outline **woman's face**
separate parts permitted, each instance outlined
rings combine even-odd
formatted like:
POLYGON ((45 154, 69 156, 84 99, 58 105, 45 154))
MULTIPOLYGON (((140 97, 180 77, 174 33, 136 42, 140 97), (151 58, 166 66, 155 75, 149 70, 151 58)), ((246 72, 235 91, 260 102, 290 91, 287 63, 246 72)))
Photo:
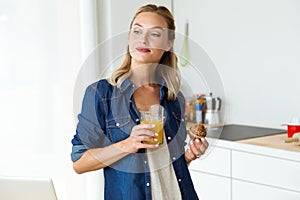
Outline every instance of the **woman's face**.
POLYGON ((133 22, 132 27, 130 31, 129 38, 129 49, 132 59, 131 63, 135 64, 158 63, 160 60, 164 52, 169 50, 172 46, 172 42, 168 38, 168 31, 167 24, 163 17, 155 13, 149 12, 143 12, 138 15, 133 22))

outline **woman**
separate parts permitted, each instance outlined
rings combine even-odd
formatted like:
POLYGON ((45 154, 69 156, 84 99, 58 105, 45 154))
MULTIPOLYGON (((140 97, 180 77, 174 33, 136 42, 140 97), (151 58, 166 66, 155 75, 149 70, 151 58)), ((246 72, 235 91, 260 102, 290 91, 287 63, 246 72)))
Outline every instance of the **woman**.
POLYGON ((208 146, 206 139, 197 140, 190 142, 185 151, 186 128, 184 120, 184 96, 179 92, 180 82, 180 75, 177 63, 177 56, 172 52, 175 35, 175 28, 173 16, 168 9, 162 6, 144 5, 137 11, 131 23, 126 57, 120 68, 113 73, 109 80, 101 80, 89 86, 86 91, 84 98, 81 112, 78 116, 79 121, 77 127, 76 134, 72 141, 73 147, 71 155, 75 172, 80 174, 86 172, 104 168, 105 186, 105 199, 198 199, 188 169, 188 164, 204 153, 208 146), (165 112, 164 135, 165 141, 163 145, 153 144, 157 139, 157 134, 153 130, 154 124, 140 124, 140 111, 145 110, 151 105, 163 105, 165 112))

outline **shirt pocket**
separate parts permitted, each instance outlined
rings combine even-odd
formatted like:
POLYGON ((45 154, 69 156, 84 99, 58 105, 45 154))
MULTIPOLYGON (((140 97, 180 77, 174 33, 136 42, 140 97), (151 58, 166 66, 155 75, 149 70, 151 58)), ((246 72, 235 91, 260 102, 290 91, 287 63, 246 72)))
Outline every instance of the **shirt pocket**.
POLYGON ((110 139, 113 143, 121 141, 129 137, 132 127, 133 124, 131 120, 131 118, 128 114, 128 116, 121 117, 121 116, 106 120, 107 125, 107 129, 110 139))

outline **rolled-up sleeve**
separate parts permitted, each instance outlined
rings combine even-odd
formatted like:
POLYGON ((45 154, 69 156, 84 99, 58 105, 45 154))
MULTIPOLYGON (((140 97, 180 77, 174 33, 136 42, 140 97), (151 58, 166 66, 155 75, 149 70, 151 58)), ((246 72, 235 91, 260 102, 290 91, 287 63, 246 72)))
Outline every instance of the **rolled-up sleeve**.
POLYGON ((74 162, 78 160, 80 157, 81 159, 81 157, 86 150, 87 150, 84 145, 73 145, 72 150, 71 156, 71 160, 74 162))
POLYGON ((98 148, 106 146, 110 144, 109 140, 106 136, 104 132, 102 127, 104 126, 105 122, 105 114, 103 101, 97 88, 97 84, 92 84, 86 89, 85 94, 83 100, 81 112, 78 116, 78 122, 76 130, 76 133, 71 141, 73 146, 72 145, 71 160, 74 162, 78 160, 88 149, 94 148, 98 148))

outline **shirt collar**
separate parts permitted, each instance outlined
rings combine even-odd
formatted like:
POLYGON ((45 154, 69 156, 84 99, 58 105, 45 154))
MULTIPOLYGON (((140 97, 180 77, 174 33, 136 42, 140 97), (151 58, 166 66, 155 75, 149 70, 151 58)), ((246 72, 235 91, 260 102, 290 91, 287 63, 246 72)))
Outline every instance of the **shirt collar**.
MULTIPOLYGON (((124 80, 120 87, 120 91, 121 93, 125 93, 130 97, 131 97, 136 89, 136 85, 127 78, 127 79, 124 80)), ((167 90, 168 92, 165 81, 163 78, 160 78, 158 81, 158 82, 160 86, 160 100, 162 100, 167 94, 167 90)))
POLYGON ((134 92, 136 88, 136 85, 129 80, 129 78, 128 78, 124 80, 120 87, 120 92, 122 93, 126 93, 130 95, 131 97, 134 92))

